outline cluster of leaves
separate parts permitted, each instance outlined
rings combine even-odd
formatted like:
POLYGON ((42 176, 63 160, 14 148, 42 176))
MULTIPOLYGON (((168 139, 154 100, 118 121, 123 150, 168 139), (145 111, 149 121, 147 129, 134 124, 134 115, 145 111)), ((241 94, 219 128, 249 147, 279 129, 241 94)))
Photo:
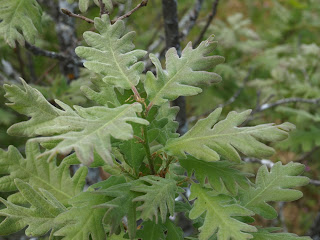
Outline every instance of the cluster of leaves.
MULTIPOLYGON (((157 70, 143 75, 144 64, 139 60, 146 55, 146 51, 135 49, 133 44, 134 32, 125 33, 124 21, 118 21, 112 25, 107 14, 95 19, 95 28, 100 33, 84 32, 84 38, 88 46, 77 47, 76 54, 85 60, 85 67, 97 76, 92 83, 81 87, 85 96, 96 104, 90 107, 70 106, 62 101, 48 102, 41 92, 21 80, 23 85, 5 85, 4 89, 11 108, 19 113, 28 116, 28 120, 15 124, 8 129, 9 134, 31 138, 26 145, 24 158, 14 146, 0 152, 0 191, 11 193, 9 197, 0 201, 6 206, 0 213, 5 218, 0 224, 0 235, 6 235, 25 229, 26 235, 35 237, 50 234, 50 239, 102 240, 107 239, 184 239, 183 231, 169 218, 182 211, 194 224, 199 231, 194 236, 186 239, 248 240, 280 239, 287 240, 310 239, 291 234, 274 232, 278 230, 252 226, 255 214, 267 219, 277 218, 277 213, 269 202, 298 200, 303 194, 294 188, 308 184, 308 178, 301 176, 305 166, 298 163, 276 164, 269 170, 264 165, 259 169, 254 184, 249 179, 247 174, 239 170, 242 156, 264 158, 273 155, 274 151, 267 143, 280 141, 288 137, 288 132, 295 127, 291 124, 263 124, 251 127, 240 127, 250 114, 250 110, 239 112, 230 112, 225 119, 220 120, 221 108, 216 109, 208 117, 198 121, 183 137, 176 134, 177 124, 174 120, 178 110, 170 105, 170 101, 182 96, 192 96, 202 92, 199 84, 221 81, 221 76, 209 70, 224 61, 223 57, 211 55, 217 45, 212 36, 195 48, 189 43, 179 56, 173 47, 165 54, 166 68, 162 67, 160 60, 151 53, 149 57, 157 70), (101 167, 113 175, 106 180, 90 186, 84 191, 85 179, 88 168, 101 167), (71 176, 69 166, 80 163, 84 165, 71 176), (191 193, 187 201, 179 200, 178 195, 185 197, 188 185, 191 193), (137 226, 139 218, 141 223, 137 226)), ((89 1, 79 1, 82 11, 86 10, 89 1)), ((8 42, 22 41, 22 34, 17 38, 7 37, 8 42)), ((26 39, 33 31, 28 31, 24 33, 26 39)), ((112 1, 103 1, 107 6, 112 1)), ((4 20, 3 26, 9 27, 4 20)), ((3 8, 9 13, 9 8, 3 8)))

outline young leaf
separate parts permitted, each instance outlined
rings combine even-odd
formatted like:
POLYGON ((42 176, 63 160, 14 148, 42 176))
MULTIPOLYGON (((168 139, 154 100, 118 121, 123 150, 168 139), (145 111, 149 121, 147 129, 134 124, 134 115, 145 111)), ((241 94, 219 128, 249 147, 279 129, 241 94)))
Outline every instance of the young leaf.
MULTIPOLYGON (((61 202, 66 205, 67 205, 68 200, 82 191, 85 184, 85 179, 88 171, 86 167, 80 167, 72 178, 70 176, 69 166, 63 162, 58 166, 56 166, 55 161, 47 162, 47 158, 44 157, 38 158, 41 153, 38 143, 28 142, 25 150, 26 154, 26 158, 24 159, 17 149, 12 146, 10 146, 7 152, 0 150, 0 174, 5 174, 0 179, 0 192, 9 192, 17 190, 14 179, 18 178, 30 184, 35 190, 44 189, 48 191, 52 194, 61 202)), ((13 202, 18 202, 20 203, 25 201, 20 192, 10 195, 8 199, 13 202)))
POLYGON ((84 38, 90 47, 77 47, 76 52, 78 56, 87 60, 84 64, 86 68, 103 76, 103 80, 106 84, 110 84, 124 89, 130 89, 138 84, 140 79, 140 75, 144 68, 144 63, 138 60, 146 54, 146 51, 140 50, 133 50, 135 45, 131 42, 136 33, 132 32, 124 34, 125 29, 124 22, 120 20, 111 25, 110 20, 108 15, 103 15, 102 18, 95 18, 95 27, 101 33, 99 34, 89 31, 84 33, 84 38))
POLYGON ((164 228, 163 224, 156 224, 155 222, 151 221, 146 221, 142 223, 143 227, 142 229, 137 231, 137 235, 136 237, 143 240, 164 240, 165 238, 164 232, 165 228, 164 228))
MULTIPOLYGON (((112 12, 113 8, 113 3, 124 3, 127 1, 125 0, 102 0, 102 2, 108 11, 108 12, 112 12)), ((81 12, 86 12, 89 6, 90 2, 90 0, 78 0, 79 2, 79 8, 81 12)), ((94 3, 98 6, 100 6, 99 1, 100 0, 94 0, 94 3)), ((72 3, 76 0, 67 0, 68 2, 72 3)))
POLYGON ((150 58, 156 68, 157 76, 149 71, 146 76, 145 87, 149 100, 152 105, 161 105, 169 100, 173 100, 181 96, 188 96, 195 95, 201 92, 201 88, 195 86, 198 84, 205 82, 217 82, 221 80, 221 77, 215 73, 205 71, 211 69, 218 64, 223 62, 224 58, 220 56, 208 56, 217 46, 217 42, 213 41, 213 35, 210 38, 200 44, 196 49, 192 49, 192 45, 190 41, 179 57, 175 48, 170 48, 166 54, 166 70, 163 69, 159 60, 155 55, 150 54, 150 58))
POLYGON ((272 229, 258 229, 258 232, 251 234, 255 237, 251 240, 311 240, 311 238, 309 237, 300 237, 294 234, 288 233, 271 233, 273 232, 272 229))
POLYGON ((42 11, 39 5, 36 0, 0 0, 0 14, 1 18, 0 25, 0 36, 4 38, 7 43, 12 47, 16 47, 15 41, 17 41, 22 45, 24 45, 26 39, 29 42, 34 43, 39 30, 41 32, 41 21, 42 11))
POLYGON ((36 191, 28 184, 21 180, 17 179, 15 181, 17 188, 26 200, 32 207, 31 208, 27 208, 19 206, 0 198, 0 200, 7 208, 0 210, 0 215, 7 216, 5 220, 1 222, 0 227, 0 235, 6 235, 11 234, 19 231, 26 227, 25 232, 27 236, 41 236, 45 234, 52 229, 55 229, 56 225, 54 222, 54 218, 66 210, 62 204, 55 204, 59 202, 51 195, 47 193, 47 196, 50 196, 50 199, 46 199, 43 195, 36 191))
POLYGON ((191 211, 189 215, 190 219, 196 219, 206 212, 206 214, 203 226, 199 229, 200 231, 199 240, 208 240, 215 232, 217 236, 217 240, 233 240, 231 239, 244 240, 251 239, 252 235, 246 232, 253 232, 257 231, 255 227, 244 223, 237 220, 232 217, 245 216, 249 216, 253 215, 253 212, 237 204, 231 203, 231 197, 224 195, 218 195, 214 192, 208 189, 203 188, 198 184, 191 184, 191 193, 189 200, 196 199, 194 206, 191 211))
POLYGON ((227 161, 209 162, 201 160, 188 156, 187 159, 180 159, 179 161, 182 167, 183 167, 187 170, 189 175, 192 175, 194 171, 196 179, 203 185, 205 183, 206 178, 211 185, 218 193, 223 189, 224 185, 228 191, 235 196, 237 194, 238 186, 244 187, 248 187, 248 180, 245 175, 245 174, 238 170, 233 168, 233 164, 227 161))
POLYGON ((13 109, 32 118, 30 120, 16 124, 9 128, 8 133, 16 135, 20 134, 30 136, 37 136, 42 135, 47 136, 53 135, 55 136, 38 138, 36 140, 47 143, 47 142, 58 141, 58 144, 52 149, 43 154, 51 154, 51 159, 57 152, 67 155, 74 149, 79 160, 83 163, 88 165, 93 162, 94 150, 107 162, 113 163, 110 153, 111 150, 110 137, 122 140, 127 140, 133 137, 133 131, 131 125, 127 122, 133 122, 141 124, 149 124, 146 120, 137 117, 135 113, 143 111, 140 103, 134 103, 130 105, 125 105, 115 108, 109 108, 102 106, 83 108, 78 106, 74 106, 75 110, 60 101, 56 100, 56 102, 63 110, 57 108, 48 103, 39 91, 29 86, 23 81, 25 92, 17 86, 12 86, 6 85, 5 88, 7 92, 6 97, 13 102, 9 104, 13 109))
POLYGON ((290 188, 307 185, 309 181, 308 177, 298 176, 305 170, 305 166, 301 164, 291 162, 286 165, 282 165, 282 163, 278 162, 271 168, 270 173, 265 165, 264 165, 259 168, 256 179, 255 187, 251 187, 247 190, 240 193, 240 201, 243 206, 251 210, 267 219, 273 219, 277 217, 277 213, 275 209, 266 202, 272 201, 293 201, 301 198, 303 194, 298 190, 294 190, 290 188))
POLYGON ((185 157, 185 152, 190 154, 199 159, 210 161, 216 161, 220 159, 220 155, 224 157, 225 159, 236 162, 240 162, 241 159, 237 151, 239 151, 247 156, 261 158, 270 156, 275 152, 272 148, 258 141, 279 141, 288 137, 288 131, 294 128, 294 125, 287 123, 275 126, 274 124, 264 124, 251 127, 237 127, 240 125, 247 119, 250 114, 251 110, 248 110, 241 113, 234 112, 230 112, 225 120, 223 120, 218 123, 217 122, 222 110, 221 108, 218 108, 206 118, 200 120, 184 135, 176 139, 169 140, 165 148, 168 153, 176 156, 185 157))
POLYGON ((146 193, 143 195, 135 198, 133 201, 143 201, 143 204, 136 209, 141 212, 141 217, 144 221, 148 219, 153 220, 153 216, 155 216, 155 222, 158 223, 158 213, 160 210, 160 214, 163 224, 166 220, 168 211, 172 216, 174 212, 175 193, 183 191, 181 188, 177 187, 176 182, 172 179, 166 179, 159 177, 149 175, 151 176, 146 176, 139 179, 139 180, 143 181, 143 185, 133 186, 131 189, 132 191, 146 193))

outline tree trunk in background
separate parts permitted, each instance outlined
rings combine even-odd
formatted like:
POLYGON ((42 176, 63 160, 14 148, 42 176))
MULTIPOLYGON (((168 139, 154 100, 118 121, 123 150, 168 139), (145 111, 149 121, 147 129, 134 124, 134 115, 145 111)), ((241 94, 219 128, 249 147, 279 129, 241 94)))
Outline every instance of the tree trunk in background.
MULTIPOLYGON (((179 28, 179 24, 177 7, 177 0, 162 0, 162 5, 164 24, 165 29, 166 45, 166 50, 172 47, 175 47, 180 57, 181 54, 180 40, 179 28)), ((186 98, 182 96, 172 102, 174 106, 179 106, 180 110, 178 114, 176 119, 179 123, 179 127, 178 132, 182 136, 188 129, 187 123, 186 108, 186 98)))

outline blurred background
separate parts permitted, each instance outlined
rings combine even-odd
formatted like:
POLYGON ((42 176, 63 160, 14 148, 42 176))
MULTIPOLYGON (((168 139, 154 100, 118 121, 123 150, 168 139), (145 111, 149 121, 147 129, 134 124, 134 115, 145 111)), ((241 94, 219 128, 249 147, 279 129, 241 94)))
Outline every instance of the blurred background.
MULTIPOLYGON (((291 133, 289 139, 273 146, 277 150, 272 159, 243 159, 253 163, 244 165, 246 171, 255 173, 260 165, 280 161, 286 163, 291 161, 300 162, 306 165, 305 175, 312 179, 311 185, 301 188, 305 196, 298 201, 278 205, 279 218, 273 221, 260 220, 258 224, 266 226, 279 226, 290 232, 302 235, 310 235, 314 239, 320 239, 320 163, 319 159, 320 147, 320 7, 319 0, 187 0, 170 1, 177 3, 177 16, 171 14, 168 8, 168 0, 153 0, 126 19, 128 31, 137 31, 135 42, 136 47, 155 54, 163 61, 166 49, 173 46, 182 49, 191 40, 194 47, 214 33, 219 45, 214 54, 225 56, 225 63, 219 65, 213 70, 222 76, 223 82, 208 87, 198 96, 179 99, 172 104, 181 106, 181 112, 178 118, 181 126, 179 130, 181 134, 197 120, 206 116, 217 107, 224 107, 223 113, 253 109, 249 119, 244 125, 253 125, 271 122, 280 123, 288 121, 296 125, 297 129, 291 133), (175 20, 176 28, 172 27, 172 20, 175 20)), ((93 104, 80 92, 80 86, 91 85, 90 78, 94 76, 83 68, 81 60, 73 53, 76 46, 85 44, 82 37, 83 31, 94 30, 92 25, 78 18, 71 18, 60 12, 63 7, 75 13, 80 13, 76 3, 70 3, 65 0, 37 0, 43 9, 42 20, 42 31, 33 46, 27 42, 24 47, 18 44, 13 49, 0 37, 0 147, 5 149, 10 145, 16 146, 23 152, 26 139, 18 137, 9 136, 6 132, 11 125, 25 119, 5 105, 4 91, 1 86, 5 83, 13 83, 20 84, 19 76, 38 89, 52 103, 55 98, 71 105, 89 106, 93 104)), ((123 4, 115 5, 115 10, 112 14, 114 18, 127 12, 142 1, 128 0, 123 4)), ((99 15, 99 8, 93 3, 84 15, 91 19, 99 15)), ((153 65, 145 58, 146 71, 154 71, 153 65)), ((10 239, 21 239, 17 237, 10 239)))

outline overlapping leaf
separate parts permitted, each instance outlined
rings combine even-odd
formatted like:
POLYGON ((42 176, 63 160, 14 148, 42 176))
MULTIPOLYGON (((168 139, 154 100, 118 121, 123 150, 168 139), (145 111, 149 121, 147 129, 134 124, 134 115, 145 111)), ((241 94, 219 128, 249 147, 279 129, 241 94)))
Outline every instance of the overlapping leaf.
POLYGON ((175 193, 183 191, 178 187, 173 179, 167 179, 155 176, 150 175, 139 179, 143 181, 143 185, 133 186, 131 189, 132 191, 144 193, 144 195, 135 198, 133 201, 141 201, 144 203, 136 209, 141 212, 141 218, 145 220, 149 219, 152 220, 155 216, 155 222, 158 223, 158 215, 160 210, 160 215, 162 222, 166 221, 168 211, 172 216, 174 212, 174 205, 175 193))
POLYGON ((189 198, 191 200, 196 199, 194 206, 190 212, 189 216, 191 219, 195 219, 201 216, 205 211, 206 214, 203 226, 199 229, 200 231, 199 240, 208 240, 215 232, 217 236, 217 240, 230 240, 234 239, 241 240, 245 240, 253 238, 248 232, 253 232, 257 231, 255 227, 239 221, 232 217, 245 216, 250 216, 254 213, 238 204, 230 203, 230 197, 223 195, 218 195, 214 192, 208 189, 203 188, 198 184, 192 184, 191 189, 191 194, 189 198))
POLYGON ((11 47, 15 47, 16 45, 15 41, 17 41, 22 45, 24 45, 25 39, 33 44, 38 33, 41 29, 41 21, 42 11, 39 5, 36 0, 0 0, 0 34, 11 47))
POLYGON ((143 227, 142 229, 137 231, 137 236, 139 239, 146 240, 152 239, 157 240, 164 240, 165 238, 164 232, 165 228, 164 228, 163 224, 156 224, 155 222, 151 221, 146 221, 142 223, 143 227))
POLYGON ((8 235, 19 231, 26 227, 25 232, 27 236, 41 236, 45 234, 51 230, 51 229, 55 229, 57 225, 54 222, 55 217, 67 210, 55 197, 48 192, 42 189, 42 194, 36 191, 28 184, 16 178, 15 183, 18 189, 23 196, 26 200, 31 206, 31 208, 22 207, 14 204, 1 198, 0 200, 7 208, 0 210, 0 216, 6 216, 5 220, 1 222, 0 227, 0 235, 8 235))
POLYGON ((195 95, 201 92, 201 88, 195 86, 200 83, 209 82, 217 82, 221 80, 221 77, 215 73, 206 71, 211 69, 218 64, 223 62, 224 58, 220 56, 208 56, 217 46, 217 42, 213 41, 213 36, 200 44, 196 49, 192 49, 191 41, 182 52, 181 57, 179 57, 175 48, 170 48, 166 54, 166 70, 163 69, 159 60, 155 55, 150 54, 150 58, 157 70, 157 77, 152 72, 148 72, 145 84, 146 91, 151 104, 160 105, 169 100, 173 100, 181 96, 188 96, 195 95))
MULTIPOLYGON (((69 165, 62 163, 58 166, 52 160, 49 164, 46 157, 37 158, 41 154, 38 143, 28 142, 25 150, 26 154, 26 158, 24 159, 17 149, 12 146, 9 147, 8 151, 0 150, 0 174, 6 175, 0 178, 0 192, 10 192, 18 190, 14 181, 14 180, 18 178, 30 184, 35 190, 44 189, 48 191, 55 196, 58 200, 64 204, 67 204, 68 200, 83 190, 87 173, 87 167, 82 167, 76 171, 75 175, 71 179, 69 165)), ((25 201, 20 192, 9 196, 9 200, 13 202, 21 202, 25 201)))
MULTIPOLYGON (((102 0, 102 2, 104 5, 104 7, 109 11, 107 12, 112 12, 113 8, 113 3, 124 3, 127 1, 125 0, 102 0)), ((79 8, 81 12, 83 12, 87 11, 88 8, 91 1, 89 0, 79 0, 79 8)), ((100 7, 99 0, 93 0, 96 5, 100 7)), ((76 0, 68 0, 68 2, 72 3, 76 0)))
MULTIPOLYGON (((309 237, 300 237, 294 234, 288 233, 273 233, 273 229, 272 228, 270 229, 259 229, 259 231, 255 233, 253 233, 251 234, 255 237, 251 240, 311 240, 311 238, 309 237)), ((277 230, 276 228, 275 230, 277 230)))
POLYGON ((233 164, 227 161, 209 162, 201 160, 188 156, 187 159, 180 159, 179 161, 182 167, 184 167, 188 172, 190 176, 195 171, 195 176, 200 183, 204 185, 206 178, 213 188, 219 192, 225 187, 229 191, 234 195, 237 193, 237 186, 248 187, 248 181, 244 173, 234 168, 233 169, 233 164))
POLYGON ((257 174, 255 186, 245 191, 240 194, 240 201, 243 206, 268 219, 273 219, 277 217, 277 213, 275 209, 266 202, 272 201, 293 201, 301 198, 303 194, 299 190, 295 190, 291 188, 307 185, 309 181, 308 177, 298 176, 305 170, 305 166, 301 164, 291 162, 286 165, 282 165, 282 163, 278 162, 271 168, 270 173, 265 165, 260 167, 257 174))
POLYGON ((295 127, 289 123, 284 123, 280 125, 268 124, 264 124, 251 127, 237 127, 240 125, 247 119, 251 111, 249 110, 240 113, 234 112, 230 112, 225 120, 223 120, 217 123, 219 117, 222 109, 217 109, 206 118, 198 121, 193 128, 188 131, 184 136, 176 139, 169 140, 165 148, 167 152, 173 155, 184 157, 186 152, 199 159, 210 161, 216 161, 220 159, 220 156, 231 161, 238 162, 242 161, 238 152, 239 151, 247 156, 261 158, 268 157, 274 153, 274 150, 270 147, 260 142, 261 141, 266 141, 271 142, 283 140, 288 137, 288 132, 295 127))
POLYGON ((140 75, 144 68, 144 63, 138 60, 146 54, 146 51, 140 50, 133 50, 135 45, 131 42, 136 33, 132 32, 124 34, 125 30, 124 21, 118 21, 114 24, 112 26, 108 15, 103 15, 102 18, 95 18, 95 27, 101 33, 99 34, 89 31, 84 33, 84 38, 90 47, 76 47, 76 54, 87 61, 83 65, 90 70, 103 76, 103 80, 106 84, 110 84, 124 89, 130 89, 138 84, 140 79, 140 75))
POLYGON ((93 162, 94 154, 94 149, 106 162, 113 162, 110 153, 111 150, 110 137, 122 140, 127 140, 133 137, 133 131, 131 125, 127 122, 133 122, 141 124, 149 124, 146 120, 137 117, 136 113, 142 111, 142 107, 138 102, 130 105, 125 105, 115 108, 109 108, 100 106, 85 108, 74 106, 75 110, 60 101, 56 100, 56 102, 63 110, 57 108, 48 103, 42 95, 36 90, 24 83, 25 92, 16 86, 4 86, 7 92, 6 97, 13 102, 10 106, 21 113, 31 117, 30 120, 13 125, 8 132, 12 134, 21 134, 29 136, 34 136, 38 135, 47 136, 53 135, 55 136, 38 138, 38 141, 47 142, 58 141, 57 145, 49 151, 44 154, 51 154, 51 157, 57 153, 68 154, 74 149, 79 160, 85 164, 89 164, 93 162))

